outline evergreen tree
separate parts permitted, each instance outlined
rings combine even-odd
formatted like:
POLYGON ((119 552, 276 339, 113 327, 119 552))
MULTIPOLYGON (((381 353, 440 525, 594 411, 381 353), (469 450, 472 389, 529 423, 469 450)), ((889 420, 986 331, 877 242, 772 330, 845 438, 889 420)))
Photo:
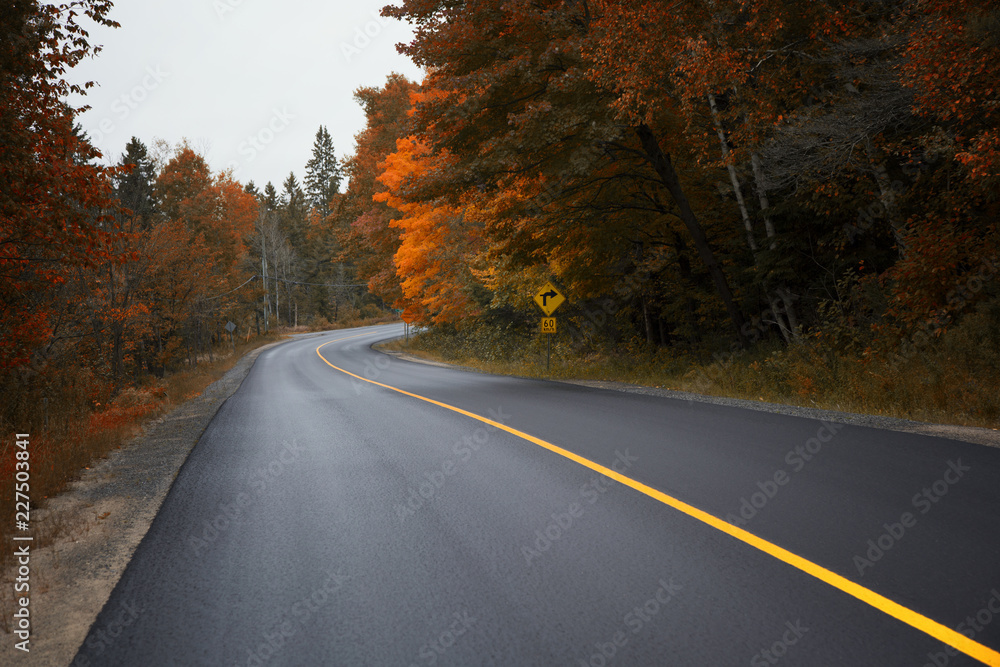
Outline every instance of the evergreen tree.
POLYGON ((290 172, 289 176, 283 183, 283 189, 280 199, 280 204, 282 208, 288 216, 296 220, 302 219, 304 221, 308 208, 306 197, 293 172, 290 172))
POLYGON ((336 157, 330 133, 321 125, 316 135, 312 152, 312 157, 306 165, 306 174, 305 183, 309 204, 325 217, 330 211, 330 201, 339 190, 340 183, 342 179, 341 168, 336 157))
POLYGON ((131 166, 130 170, 116 179, 116 195, 122 205, 131 211, 132 215, 141 226, 148 227, 156 211, 154 192, 154 184, 156 177, 154 164, 148 154, 147 148, 137 137, 132 137, 126 147, 126 151, 119 161, 119 166, 131 166))
POLYGON ((273 211, 277 209, 279 203, 276 189, 271 182, 268 182, 265 187, 263 193, 263 202, 268 210, 273 211))

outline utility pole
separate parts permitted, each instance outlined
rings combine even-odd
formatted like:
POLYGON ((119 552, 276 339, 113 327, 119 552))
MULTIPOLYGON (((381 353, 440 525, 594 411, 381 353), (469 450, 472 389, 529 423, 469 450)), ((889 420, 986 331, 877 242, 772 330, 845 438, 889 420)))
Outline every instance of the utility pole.
POLYGON ((263 297, 264 332, 267 333, 269 327, 268 296, 267 279, 268 275, 267 270, 265 233, 265 218, 261 216, 261 231, 262 275, 264 292, 263 297))

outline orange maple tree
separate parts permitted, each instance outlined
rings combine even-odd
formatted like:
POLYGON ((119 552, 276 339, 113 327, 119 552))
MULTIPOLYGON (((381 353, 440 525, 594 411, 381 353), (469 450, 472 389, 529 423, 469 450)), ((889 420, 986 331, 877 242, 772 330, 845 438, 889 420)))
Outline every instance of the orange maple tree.
POLYGON ((379 180, 388 189, 374 196, 375 201, 383 202, 402 214, 389 224, 399 230, 400 245, 394 256, 394 263, 401 282, 402 298, 398 305, 418 321, 436 323, 459 321, 473 312, 469 291, 471 276, 468 267, 475 245, 476 235, 466 222, 463 209, 444 202, 408 201, 404 195, 407 185, 432 169, 448 169, 448 155, 434 155, 428 145, 412 137, 397 140, 397 150, 386 158, 379 180))

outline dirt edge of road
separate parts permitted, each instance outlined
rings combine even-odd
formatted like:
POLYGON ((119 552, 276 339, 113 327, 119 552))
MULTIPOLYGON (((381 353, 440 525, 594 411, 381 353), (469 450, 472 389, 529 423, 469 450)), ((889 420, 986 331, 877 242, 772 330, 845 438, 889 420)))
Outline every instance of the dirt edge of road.
MULTIPOLYGON (((87 635, 152 522, 187 457, 222 404, 239 388, 259 355, 279 342, 251 350, 228 372, 199 395, 146 426, 142 434, 91 467, 62 494, 49 500, 44 509, 33 512, 33 527, 51 530, 53 524, 66 527, 54 543, 30 554, 30 653, 14 648, 19 640, 14 634, 1 633, 0 664, 15 666, 71 665, 87 635)), ((96 644, 89 648, 89 664, 100 664, 101 645, 96 644)))

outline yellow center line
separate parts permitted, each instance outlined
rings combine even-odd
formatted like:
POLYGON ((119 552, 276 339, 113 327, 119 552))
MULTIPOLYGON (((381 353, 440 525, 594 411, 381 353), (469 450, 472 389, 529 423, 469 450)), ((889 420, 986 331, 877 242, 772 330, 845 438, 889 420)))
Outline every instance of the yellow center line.
POLYGON ((1000 667, 1000 653, 952 629, 879 594, 815 563, 693 506, 606 467, 546 441, 485 417, 448 404, 363 377, 332 364, 319 351, 326 345, 346 338, 327 341, 315 349, 318 355, 330 367, 352 377, 450 410, 489 425, 535 444, 623 484, 679 511, 846 593, 894 618, 907 624, 981 662, 992 667, 1000 667))

